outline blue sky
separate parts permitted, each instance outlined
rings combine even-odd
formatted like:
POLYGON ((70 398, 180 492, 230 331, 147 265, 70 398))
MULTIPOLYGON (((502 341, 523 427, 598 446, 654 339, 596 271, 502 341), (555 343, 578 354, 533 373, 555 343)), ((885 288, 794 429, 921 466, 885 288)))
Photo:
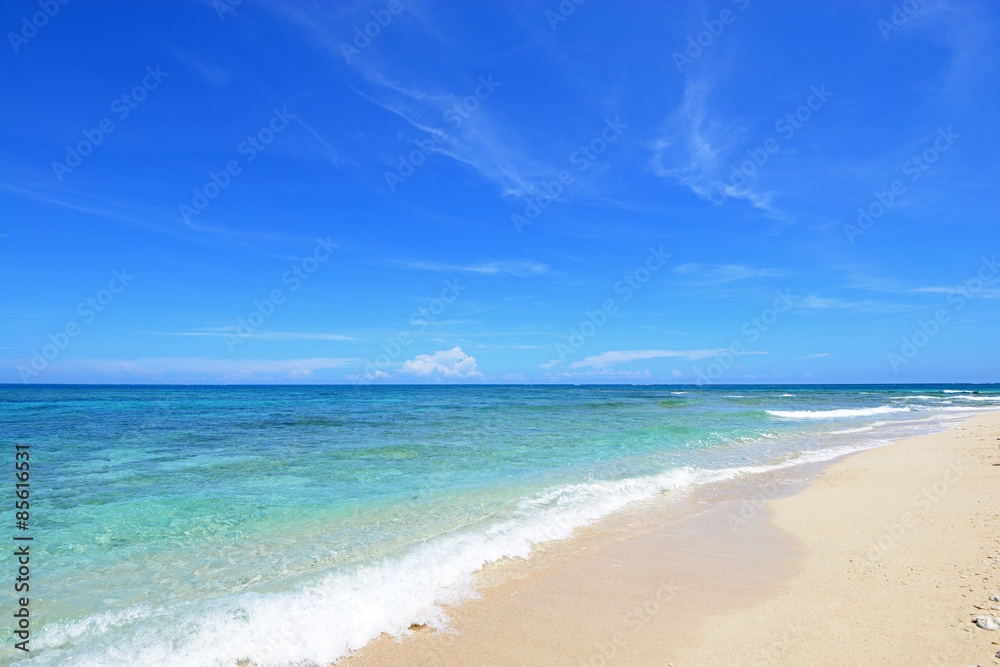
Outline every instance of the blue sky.
POLYGON ((998 380, 999 228, 1000 6, 988 1, 885 1, 622 3, 536 1, 492 3, 270 1, 16 2, 0 9, 5 39, 0 215, 0 382, 328 383, 451 382, 886 382, 998 380))

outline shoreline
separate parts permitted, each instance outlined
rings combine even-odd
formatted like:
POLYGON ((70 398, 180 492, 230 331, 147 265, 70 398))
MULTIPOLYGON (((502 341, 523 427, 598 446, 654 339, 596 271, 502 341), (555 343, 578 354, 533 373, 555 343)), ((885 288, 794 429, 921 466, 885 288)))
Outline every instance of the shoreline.
POLYGON ((908 437, 828 461, 759 475, 753 484, 715 486, 682 500, 643 501, 565 540, 543 546, 527 560, 506 560, 485 567, 476 577, 477 598, 446 608, 450 621, 443 633, 420 626, 399 641, 383 635, 335 665, 511 664, 845 664, 999 664, 1000 634, 973 627, 974 614, 1000 615, 1000 604, 987 598, 1000 592, 1000 469, 982 460, 1000 463, 1000 411, 973 416, 935 434, 908 437), (977 589, 951 595, 950 590, 977 577, 986 577, 977 589), (906 601, 916 593, 921 604, 906 601))

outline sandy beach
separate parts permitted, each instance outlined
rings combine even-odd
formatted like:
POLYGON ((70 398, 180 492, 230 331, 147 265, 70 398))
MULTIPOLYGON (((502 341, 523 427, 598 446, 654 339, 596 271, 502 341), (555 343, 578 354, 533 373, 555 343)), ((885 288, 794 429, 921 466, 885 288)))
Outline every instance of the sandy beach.
POLYGON ((1000 206, 1000 0, 882 0, 779 3, 744 0, 707 2, 210 0, 124 3, 27 0, 6 3, 6 139, 0 171, 0 446, 6 447, 6 622, 0 622, 0 667, 183 667, 1000 665, 1000 226, 992 222, 1000 206))
POLYGON ((450 623, 445 632, 419 627, 401 641, 382 636, 341 665, 977 665, 1000 664, 1000 632, 981 629, 973 623, 977 616, 999 617, 1000 573, 1000 412, 974 417, 939 434, 909 438, 842 458, 826 467, 772 475, 740 489, 716 489, 680 504, 663 500, 629 509, 573 538, 541 550, 528 562, 504 562, 485 569, 476 585, 482 597, 449 609, 450 623))

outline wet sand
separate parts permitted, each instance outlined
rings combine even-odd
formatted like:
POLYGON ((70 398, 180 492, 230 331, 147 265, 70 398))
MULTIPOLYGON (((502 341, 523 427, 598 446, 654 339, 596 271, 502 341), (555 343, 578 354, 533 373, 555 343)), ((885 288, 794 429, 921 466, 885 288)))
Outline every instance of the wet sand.
POLYGON ((989 602, 989 595, 1000 595, 1000 464, 1000 413, 975 416, 943 433, 910 438, 842 458, 824 468, 808 466, 756 478, 750 486, 708 489, 693 497, 658 499, 622 512, 564 542, 547 546, 528 561, 509 561, 487 567, 476 582, 481 598, 447 609, 451 620, 445 633, 418 627, 400 641, 383 635, 340 665, 910 665, 999 664, 1000 633, 980 629, 971 622, 976 615, 1000 616, 1000 602, 989 602))

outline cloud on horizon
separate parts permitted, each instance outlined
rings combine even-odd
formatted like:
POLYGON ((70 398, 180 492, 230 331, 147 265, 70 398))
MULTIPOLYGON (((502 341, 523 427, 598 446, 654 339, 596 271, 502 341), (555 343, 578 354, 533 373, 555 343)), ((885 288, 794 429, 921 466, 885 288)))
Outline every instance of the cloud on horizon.
POLYGON ((103 382, 150 382, 154 381, 175 382, 194 381, 227 383, 231 382, 297 380, 315 378, 315 371, 340 368, 362 362, 360 358, 328 358, 320 357, 280 360, 254 359, 230 359, 187 357, 145 357, 131 360, 103 359, 55 360, 33 381, 46 382, 46 376, 71 375, 76 382, 93 374, 100 374, 103 382))
POLYGON ((463 351, 461 347, 457 346, 449 350, 437 351, 432 354, 421 354, 404 362, 400 372, 427 377, 462 379, 480 378, 484 377, 477 369, 476 359, 463 351))
POLYGON ((571 363, 570 368, 590 367, 595 368, 602 368, 632 361, 659 358, 682 358, 692 360, 696 360, 719 355, 726 352, 725 348, 681 351, 675 350, 645 350, 611 351, 596 355, 587 357, 583 360, 571 363))

